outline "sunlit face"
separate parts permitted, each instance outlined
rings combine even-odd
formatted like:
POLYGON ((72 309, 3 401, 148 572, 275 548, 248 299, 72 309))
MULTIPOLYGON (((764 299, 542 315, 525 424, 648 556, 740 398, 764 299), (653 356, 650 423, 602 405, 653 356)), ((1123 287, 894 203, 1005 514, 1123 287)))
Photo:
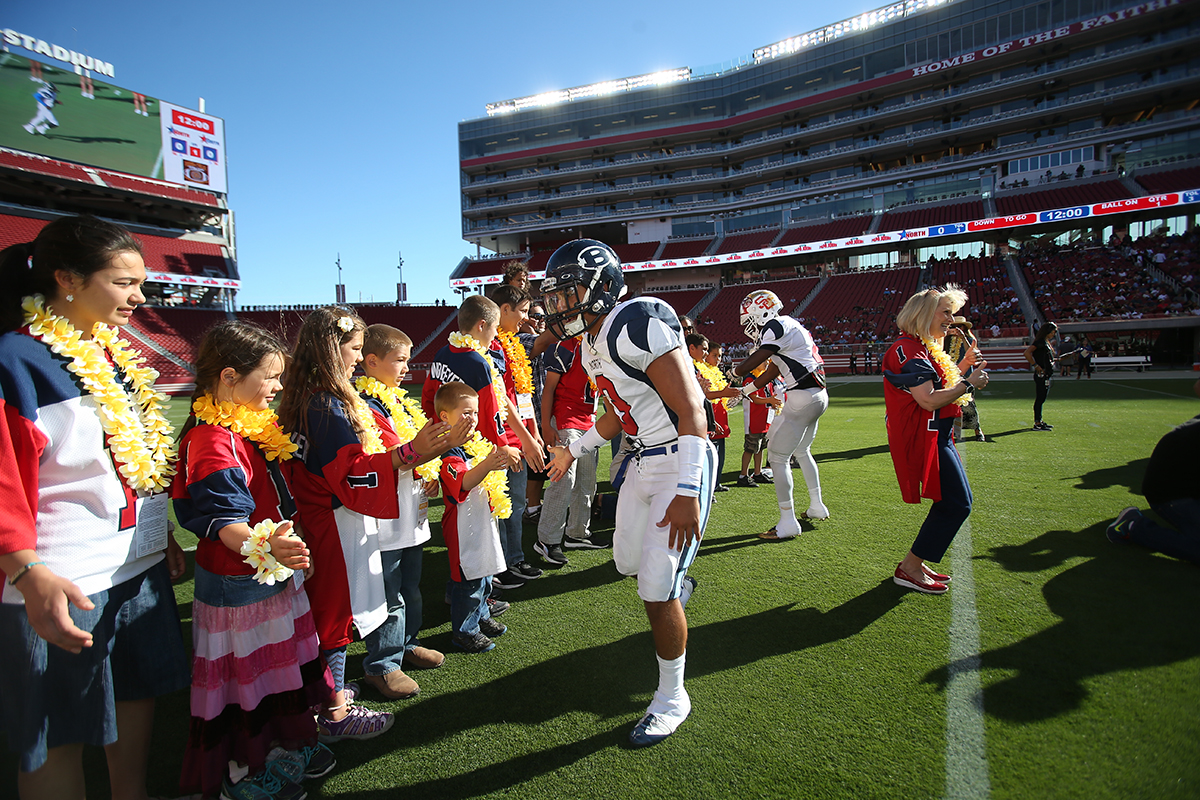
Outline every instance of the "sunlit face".
POLYGON ((365 364, 367 375, 373 377, 390 387, 398 387, 407 374, 411 348, 407 346, 401 346, 391 351, 382 358, 373 354, 367 355, 365 364))
POLYGON ((478 427, 479 405, 478 396, 470 396, 462 399, 455 408, 442 411, 439 415, 442 421, 453 427, 464 417, 468 419, 472 428, 478 427))
POLYGON ((707 363, 714 366, 718 365, 720 361, 722 350, 721 346, 717 345, 711 346, 707 354, 707 363))
POLYGON ((953 322, 954 311, 950 297, 942 297, 939 301, 937 308, 933 316, 933 320, 928 335, 931 339, 943 339, 953 322))
POLYGON ((349 340, 340 345, 339 352, 348 378, 352 376, 356 367, 362 360, 363 331, 355 331, 349 340))
POLYGON ((135 308, 146 301, 140 288, 147 278, 143 257, 132 250, 114 255, 107 267, 91 274, 86 279, 69 276, 70 286, 65 288, 60 285, 57 297, 52 302, 55 311, 68 317, 77 329, 89 333, 97 322, 120 326, 128 323, 135 308), (68 303, 65 295, 70 295, 74 298, 68 303))
POLYGON ((691 358, 695 361, 704 361, 707 356, 708 350, 700 345, 688 345, 688 350, 691 358))
POLYGON ((242 405, 256 411, 266 410, 282 387, 281 378, 284 368, 284 360, 281 354, 275 352, 265 357, 255 369, 238 380, 232 387, 232 400, 235 404, 242 405))
POLYGON ((506 304, 500 307, 500 317, 499 328, 507 332, 516 332, 527 318, 530 306, 530 301, 525 300, 515 308, 506 304))

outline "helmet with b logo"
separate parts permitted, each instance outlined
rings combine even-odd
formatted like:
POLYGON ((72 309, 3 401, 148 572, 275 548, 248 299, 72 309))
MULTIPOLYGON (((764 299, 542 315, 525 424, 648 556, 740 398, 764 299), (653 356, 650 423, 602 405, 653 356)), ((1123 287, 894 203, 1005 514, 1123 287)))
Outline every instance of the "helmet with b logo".
POLYGON ((746 296, 741 305, 740 314, 740 322, 743 327, 748 338, 757 342, 762 327, 782 314, 784 310, 783 304, 774 292, 760 289, 753 291, 746 296))
POLYGON ((541 287, 546 313, 546 326, 560 341, 579 335, 590 327, 583 318, 584 313, 600 316, 611 310, 626 291, 619 259, 608 245, 592 239, 578 239, 562 245, 550 257, 541 287))

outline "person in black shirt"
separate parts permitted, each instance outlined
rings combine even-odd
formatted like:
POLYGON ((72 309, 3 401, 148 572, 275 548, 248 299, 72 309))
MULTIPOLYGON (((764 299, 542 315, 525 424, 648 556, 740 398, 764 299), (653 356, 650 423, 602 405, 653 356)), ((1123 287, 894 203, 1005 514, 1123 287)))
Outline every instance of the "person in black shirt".
POLYGON ((1035 399, 1033 407, 1034 420, 1033 431, 1050 431, 1054 427, 1042 421, 1042 409, 1049 391, 1056 355, 1051 339, 1057 335, 1058 328, 1055 323, 1047 322, 1040 327, 1033 342, 1024 352, 1025 358, 1034 371, 1035 389, 1035 399))
MULTIPOLYGON (((1152 511, 1174 528, 1166 527, 1145 516, 1135 507, 1124 508, 1107 530, 1108 538, 1115 543, 1133 543, 1167 555, 1200 564, 1200 457, 1200 415, 1171 430, 1157 443, 1147 466, 1142 489, 1152 511)), ((1200 397, 1200 379, 1193 387, 1200 397)))

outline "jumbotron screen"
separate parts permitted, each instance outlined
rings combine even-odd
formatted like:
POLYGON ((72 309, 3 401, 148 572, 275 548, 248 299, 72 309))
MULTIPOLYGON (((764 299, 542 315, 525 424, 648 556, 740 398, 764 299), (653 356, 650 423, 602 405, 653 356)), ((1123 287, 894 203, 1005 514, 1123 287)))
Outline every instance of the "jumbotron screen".
POLYGON ((82 70, 78 72, 3 51, 0 55, 0 146, 91 166, 172 182, 189 187, 223 193, 227 192, 223 119, 170 104, 102 81, 82 70))

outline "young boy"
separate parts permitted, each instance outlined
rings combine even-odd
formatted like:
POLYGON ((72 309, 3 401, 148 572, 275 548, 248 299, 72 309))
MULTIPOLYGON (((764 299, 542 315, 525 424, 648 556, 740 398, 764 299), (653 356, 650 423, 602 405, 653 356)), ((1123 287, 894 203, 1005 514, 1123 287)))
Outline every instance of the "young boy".
MULTIPOLYGON (((504 470, 510 460, 501 448, 490 443, 490 452, 472 467, 468 465, 469 456, 463 448, 453 448, 442 457, 440 479, 445 501, 442 529, 450 560, 452 643, 469 653, 483 653, 496 647, 491 638, 501 636, 507 627, 491 618, 487 602, 493 575, 504 567, 504 560, 497 523, 491 512, 488 491, 481 484, 491 471, 504 470)), ((480 404, 478 394, 464 383, 453 381, 441 384, 434 395, 434 406, 440 420, 452 426, 465 418, 477 424, 480 404)))
MULTIPOLYGON (((760 389, 754 390, 752 394, 743 398, 743 403, 745 438, 741 469, 737 486, 748 488, 756 488, 759 483, 774 483, 773 478, 764 474, 762 467, 762 455, 768 432, 775 414, 782 406, 782 401, 774 394, 780 386, 779 381, 773 381, 760 389), (754 462, 755 474, 748 474, 748 468, 752 457, 754 462)), ((746 377, 743 385, 752 389, 754 380, 766 371, 767 365, 764 361, 746 377)))
MULTIPOLYGON (((463 382, 478 393, 478 429, 482 436, 496 446, 506 456, 508 469, 514 473, 520 469, 520 477, 509 482, 510 496, 519 532, 521 519, 517 497, 512 494, 513 484, 520 485, 520 506, 524 503, 524 468, 522 454, 537 471, 545 467, 544 455, 538 443, 526 427, 518 422, 520 416, 514 400, 509 397, 500 375, 501 367, 496 364, 494 353, 488 348, 497 335, 501 319, 500 308, 492 300, 480 295, 474 295, 465 300, 458 313, 459 334, 451 336, 451 343, 440 349, 435 357, 423 389, 422 406, 429 417, 437 417, 433 400, 439 387, 447 382, 463 382), (493 377, 500 381, 500 391, 494 390, 493 377)), ((541 572, 519 558, 520 576, 507 569, 502 573, 509 581, 506 586, 510 588, 520 587, 528 579, 540 576, 541 572)))
MULTIPOLYGON (((364 663, 365 682, 389 699, 401 699, 415 696, 419 690, 417 683, 403 673, 402 668, 429 669, 440 667, 444 660, 443 653, 420 646, 417 636, 422 623, 423 604, 419 586, 423 559, 423 544, 431 538, 428 520, 428 487, 436 495, 436 478, 428 484, 415 471, 424 461, 397 473, 399 517, 393 520, 380 520, 378 537, 387 606, 387 619, 364 639, 367 653, 364 663)), ((389 449, 403 443, 398 429, 406 431, 408 440, 426 424, 423 414, 416 418, 406 404, 412 402, 399 387, 407 372, 412 343, 408 336, 394 327, 377 324, 368 327, 364 335, 362 368, 369 380, 360 380, 356 386, 371 409, 384 446, 389 449)))
MULTIPOLYGON (((571 464, 564 476, 546 488, 544 505, 538 526, 538 541, 534 548, 546 561, 558 567, 569 563, 562 549, 601 549, 591 539, 589 533, 592 500, 596 489, 596 474, 599 452, 584 455, 571 464)), ((553 441, 560 447, 568 447, 593 427, 595 420, 595 398, 584 368, 579 339, 571 338, 556 345, 545 353, 546 379, 542 397, 541 415, 544 441, 553 441)))

